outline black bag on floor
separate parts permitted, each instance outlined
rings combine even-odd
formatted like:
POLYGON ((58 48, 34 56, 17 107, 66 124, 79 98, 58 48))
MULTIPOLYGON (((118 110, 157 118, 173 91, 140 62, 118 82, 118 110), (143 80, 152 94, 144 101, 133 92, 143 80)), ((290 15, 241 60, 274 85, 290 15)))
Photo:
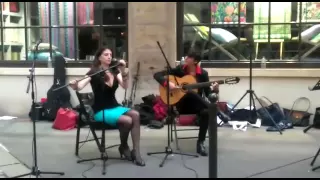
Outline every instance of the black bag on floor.
MULTIPOLYGON (((37 102, 36 104, 35 102, 35 120, 38 121, 43 121, 47 120, 45 116, 44 115, 44 111, 43 104, 41 102, 37 102)), ((32 105, 29 112, 29 118, 32 119, 32 105)))
MULTIPOLYGON (((264 108, 262 107, 258 109, 257 108, 257 113, 261 120, 263 126, 274 126, 274 124, 268 114, 269 113, 276 124, 285 119, 285 115, 282 110, 282 109, 278 103, 274 103, 267 98, 268 97, 262 96, 264 97, 259 98, 259 100, 264 108), (264 99, 268 101, 269 103, 269 104, 264 101, 264 99)), ((257 106, 257 104, 259 102, 255 102, 257 106)))

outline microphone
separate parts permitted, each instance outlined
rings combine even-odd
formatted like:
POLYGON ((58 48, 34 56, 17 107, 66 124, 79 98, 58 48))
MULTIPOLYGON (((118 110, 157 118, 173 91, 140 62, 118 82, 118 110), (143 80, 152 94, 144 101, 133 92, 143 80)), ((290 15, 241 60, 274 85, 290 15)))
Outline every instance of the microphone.
POLYGON ((308 89, 311 91, 313 91, 313 87, 312 86, 308 86, 308 89))
POLYGON ((38 46, 41 42, 42 44, 42 39, 41 38, 36 42, 36 46, 38 46))

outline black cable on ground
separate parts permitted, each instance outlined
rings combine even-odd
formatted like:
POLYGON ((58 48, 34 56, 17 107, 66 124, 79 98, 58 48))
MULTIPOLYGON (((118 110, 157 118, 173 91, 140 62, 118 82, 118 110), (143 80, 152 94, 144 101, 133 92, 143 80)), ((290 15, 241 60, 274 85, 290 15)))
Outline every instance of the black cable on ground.
POLYGON ((0 169, 2 167, 12 166, 13 165, 22 164, 20 163, 9 163, 11 164, 0 165, 0 169))
MULTIPOLYGON (((194 172, 195 176, 195 178, 199 178, 198 172, 194 169, 187 166, 183 155, 181 155, 181 158, 184 168, 185 168, 189 170, 194 172)), ((182 154, 182 152, 179 147, 179 150, 178 150, 180 154, 182 154)))
MULTIPOLYGON (((91 170, 95 167, 96 164, 92 161, 90 161, 92 165, 91 167, 86 170, 82 172, 82 176, 85 178, 89 178, 86 176, 85 177, 85 173, 91 170)), ((79 150, 83 147, 88 140, 91 130, 90 128, 89 131, 85 141, 83 143, 79 148, 79 150)), ((83 160, 79 155, 78 154, 78 159, 81 160, 83 160)))
POLYGON ((244 178, 249 178, 259 175, 269 172, 280 169, 286 167, 290 166, 291 165, 296 164, 300 162, 308 160, 315 157, 316 156, 312 156, 310 157, 304 158, 290 163, 283 165, 267 170, 252 174, 252 175, 246 177, 244 178))

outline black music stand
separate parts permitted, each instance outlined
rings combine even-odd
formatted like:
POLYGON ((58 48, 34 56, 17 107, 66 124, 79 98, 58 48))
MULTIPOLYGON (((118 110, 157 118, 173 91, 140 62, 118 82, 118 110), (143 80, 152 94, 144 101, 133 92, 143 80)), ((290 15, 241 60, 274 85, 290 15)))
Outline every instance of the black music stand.
POLYGON ((255 97, 261 106, 267 114, 273 123, 275 127, 276 127, 280 134, 282 134, 282 132, 279 127, 274 120, 270 114, 262 104, 260 100, 253 89, 252 88, 252 56, 254 45, 253 35, 253 31, 252 28, 247 28, 245 31, 245 35, 247 39, 248 43, 249 53, 249 57, 250 61, 249 66, 249 88, 239 100, 233 107, 231 111, 232 113, 237 106, 243 99, 248 93, 249 95, 249 102, 250 110, 249 117, 249 121, 250 123, 252 119, 251 108, 252 108, 251 105, 253 105, 253 107, 256 114, 256 107, 255 103, 254 98, 255 97))
MULTIPOLYGON (((312 87, 308 87, 309 90, 311 91, 320 90, 320 80, 312 87)), ((307 133, 307 130, 308 132, 311 128, 315 127, 314 122, 312 122, 314 123, 310 125, 302 131, 305 133, 307 133)), ((318 152, 317 155, 318 156, 320 152, 318 152)))
MULTIPOLYGON (((184 155, 194 157, 198 157, 198 155, 189 154, 178 152, 174 152, 171 147, 171 137, 170 128, 174 126, 173 123, 174 123, 176 114, 173 113, 175 113, 173 108, 170 104, 170 97, 169 99, 170 94, 169 83, 170 83, 169 78, 166 78, 167 84, 166 89, 167 87, 167 106, 168 104, 167 113, 167 120, 166 118, 167 126, 167 146, 165 147, 165 151, 161 152, 157 152, 147 153, 147 155, 161 154, 165 154, 165 156, 159 166, 159 167, 163 167, 163 166, 169 155, 174 155, 172 154, 180 155, 184 155)), ((169 75, 171 71, 171 68, 169 63, 165 55, 159 42, 158 40, 157 43, 162 53, 167 64, 166 71, 167 71, 167 75, 169 75)))
POLYGON ((33 51, 34 57, 32 67, 29 71, 30 71, 30 75, 28 76, 29 80, 26 93, 29 93, 30 85, 31 87, 31 97, 32 101, 31 114, 31 118, 33 125, 33 144, 32 142, 34 152, 33 157, 34 164, 32 168, 31 167, 31 172, 29 173, 24 174, 12 177, 10 178, 17 178, 32 175, 37 177, 35 178, 39 178, 39 175, 42 174, 62 175, 66 174, 63 172, 50 172, 40 171, 38 166, 37 155, 36 128, 35 122, 37 117, 36 116, 36 111, 35 106, 36 108, 35 99, 34 83, 35 69, 35 62, 37 58, 38 51, 38 47, 42 40, 40 39, 36 44, 34 52, 33 51))

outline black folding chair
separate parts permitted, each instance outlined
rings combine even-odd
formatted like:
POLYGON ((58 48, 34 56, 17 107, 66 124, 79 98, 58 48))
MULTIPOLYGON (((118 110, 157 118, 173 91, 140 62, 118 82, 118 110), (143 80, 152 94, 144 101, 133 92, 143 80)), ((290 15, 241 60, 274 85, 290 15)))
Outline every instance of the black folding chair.
MULTIPOLYGON (((180 131, 197 131, 200 129, 198 128, 177 128, 177 119, 178 119, 180 115, 177 115, 176 119, 175 117, 175 122, 173 128, 171 125, 171 131, 172 135, 174 133, 176 133, 180 131)), ((193 137, 178 137, 178 135, 176 135, 176 138, 177 140, 182 139, 194 139, 199 138, 195 136, 193 137)), ((171 136, 171 142, 173 142, 173 136, 171 136)), ((205 137, 208 138, 208 137, 209 136, 205 137)))
MULTIPOLYGON (((90 93, 80 93, 76 90, 76 94, 79 101, 79 108, 78 106, 77 110, 79 113, 76 142, 76 154, 78 157, 79 145, 81 144, 90 141, 95 141, 99 149, 101 155, 99 158, 87 159, 82 159, 77 161, 77 163, 96 160, 102 160, 103 164, 102 170, 102 174, 105 175, 106 171, 106 161, 109 159, 126 160, 126 159, 119 157, 120 158, 108 157, 106 150, 114 147, 119 146, 119 145, 120 144, 107 147, 106 148, 105 141, 105 130, 109 128, 108 127, 105 123, 95 121, 92 114, 88 113, 90 112, 91 105, 93 101, 93 100, 89 100, 88 96, 90 96, 90 93), (80 142, 80 131, 81 125, 88 125, 91 132, 93 136, 93 139, 88 140, 80 142), (96 130, 100 130, 101 129, 102 131, 102 135, 99 139, 96 133, 96 130)), ((93 99, 93 93, 91 93, 91 98, 93 99)))

